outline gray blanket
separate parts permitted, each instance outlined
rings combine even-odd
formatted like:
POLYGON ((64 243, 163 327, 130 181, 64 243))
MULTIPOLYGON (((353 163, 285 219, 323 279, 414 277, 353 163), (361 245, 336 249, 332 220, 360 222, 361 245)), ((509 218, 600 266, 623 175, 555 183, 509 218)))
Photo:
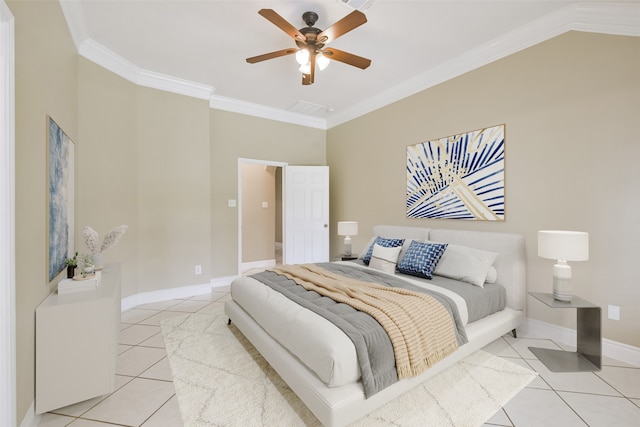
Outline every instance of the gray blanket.
MULTIPOLYGON (((270 271, 266 271, 251 276, 302 306, 322 316, 340 328, 353 342, 356 349, 364 392, 367 398, 398 381, 392 344, 386 332, 374 318, 345 304, 336 302, 313 291, 308 291, 290 279, 270 271)), ((457 341, 460 346, 468 341, 456 306, 448 297, 422 289, 396 277, 390 277, 372 270, 364 270, 354 266, 332 263, 319 263, 320 267, 358 280, 395 287, 400 287, 418 292, 427 293, 439 301, 448 310, 455 325, 457 341)))

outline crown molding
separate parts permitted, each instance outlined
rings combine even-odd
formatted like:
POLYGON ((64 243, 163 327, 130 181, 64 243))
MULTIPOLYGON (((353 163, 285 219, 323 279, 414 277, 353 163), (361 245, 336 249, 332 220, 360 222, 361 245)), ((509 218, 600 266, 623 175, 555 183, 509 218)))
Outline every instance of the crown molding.
POLYGON ((71 34, 80 55, 136 84, 148 87, 203 99, 209 99, 210 107, 233 112, 320 129, 327 129, 344 123, 485 65, 572 30, 578 31, 630 36, 640 36, 640 2, 611 3, 607 2, 587 2, 575 3, 514 30, 410 79, 379 93, 340 112, 335 112, 327 119, 248 102, 236 99, 214 95, 214 87, 142 69, 89 38, 82 15, 81 2, 59 0, 71 34))
POLYGON ((212 86, 201 84, 195 82, 166 75, 145 70, 139 70, 137 84, 147 87, 153 88, 206 100, 209 100, 216 89, 212 86))
POLYGON ((80 55, 93 62, 135 84, 142 86, 201 99, 208 100, 215 88, 195 82, 155 72, 142 69, 91 39, 86 39, 81 44, 78 50, 80 55))
POLYGON ((285 110, 244 101, 233 98, 225 97, 213 94, 210 98, 210 108, 223 110, 238 113, 250 115, 267 119, 295 124, 318 129, 327 129, 326 124, 326 120, 322 118, 303 114, 290 112, 285 110))
POLYGON ((79 1, 61 0, 59 2, 73 40, 78 50, 84 40, 88 39, 88 33, 83 16, 81 3, 79 1))
POLYGON ((79 55, 114 73, 119 76, 133 83, 138 84, 140 70, 136 65, 113 52, 102 45, 89 38, 85 38, 77 47, 79 55))
POLYGON ((640 3, 636 0, 634 2, 618 3, 578 3, 574 5, 575 12, 572 23, 572 29, 578 31, 590 32, 626 36, 632 36, 636 37, 640 36, 640 3))
POLYGON ((579 31, 631 36, 640 36, 640 3, 575 3, 512 31, 404 82, 350 107, 328 119, 327 127, 330 128, 349 121, 390 104, 498 60, 572 30, 579 31))

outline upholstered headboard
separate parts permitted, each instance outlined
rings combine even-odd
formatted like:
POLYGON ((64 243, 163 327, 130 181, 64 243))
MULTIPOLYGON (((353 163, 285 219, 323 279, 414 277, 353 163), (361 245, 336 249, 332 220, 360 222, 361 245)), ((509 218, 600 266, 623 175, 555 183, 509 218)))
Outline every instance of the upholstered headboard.
POLYGON ((517 310, 524 310, 526 305, 526 265, 525 242, 524 236, 517 234, 446 229, 435 229, 386 225, 375 225, 373 229, 373 236, 379 236, 389 238, 397 238, 412 239, 420 241, 432 241, 442 243, 450 243, 498 253, 500 254, 494 263, 497 273, 497 282, 507 289, 507 306, 517 310))

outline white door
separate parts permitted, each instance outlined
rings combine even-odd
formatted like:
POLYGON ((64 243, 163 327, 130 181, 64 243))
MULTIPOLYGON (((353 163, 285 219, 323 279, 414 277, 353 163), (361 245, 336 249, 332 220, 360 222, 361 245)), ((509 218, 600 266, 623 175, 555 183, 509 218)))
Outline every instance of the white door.
POLYGON ((325 166, 285 166, 283 172, 284 195, 283 236, 284 244, 283 263, 288 264, 323 262, 329 262, 329 168, 325 166))

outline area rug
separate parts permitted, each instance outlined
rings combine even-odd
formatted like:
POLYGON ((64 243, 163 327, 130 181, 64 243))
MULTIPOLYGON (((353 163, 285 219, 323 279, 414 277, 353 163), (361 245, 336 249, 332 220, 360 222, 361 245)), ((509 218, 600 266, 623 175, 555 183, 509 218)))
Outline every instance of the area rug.
MULTIPOLYGON (((197 313, 164 320, 161 325, 180 410, 185 427, 228 426, 320 426, 321 424, 233 324, 228 326, 222 303, 214 311, 204 314, 197 313)), ((483 351, 478 351, 468 357, 353 424, 357 426, 417 425, 467 427, 479 427, 537 375, 532 371, 483 351)))

